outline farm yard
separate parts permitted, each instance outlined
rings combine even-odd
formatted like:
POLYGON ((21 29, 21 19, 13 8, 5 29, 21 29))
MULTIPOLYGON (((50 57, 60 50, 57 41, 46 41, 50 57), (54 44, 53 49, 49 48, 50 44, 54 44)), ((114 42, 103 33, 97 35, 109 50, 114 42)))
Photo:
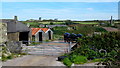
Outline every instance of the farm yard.
POLYGON ((48 68, 53 67, 53 68, 58 66, 64 68, 83 68, 81 67, 88 68, 120 68, 120 22, 119 15, 120 15, 117 8, 120 3, 114 2, 82 2, 21 2, 23 1, 17 2, 9 2, 5 1, 7 2, 2 2, 2 12, 1 10, 2 15, 0 21, 0 61, 2 68, 12 67, 19 68, 29 67, 34 68, 38 68, 36 67, 43 68, 48 68), (15 16, 12 18, 10 17, 15 16))

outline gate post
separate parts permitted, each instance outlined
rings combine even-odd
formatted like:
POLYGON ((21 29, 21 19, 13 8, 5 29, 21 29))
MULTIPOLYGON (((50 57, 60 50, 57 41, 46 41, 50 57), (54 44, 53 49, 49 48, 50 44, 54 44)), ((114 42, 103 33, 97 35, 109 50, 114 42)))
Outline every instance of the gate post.
POLYGON ((68 54, 71 50, 71 43, 73 42, 68 42, 69 45, 68 50, 68 54))

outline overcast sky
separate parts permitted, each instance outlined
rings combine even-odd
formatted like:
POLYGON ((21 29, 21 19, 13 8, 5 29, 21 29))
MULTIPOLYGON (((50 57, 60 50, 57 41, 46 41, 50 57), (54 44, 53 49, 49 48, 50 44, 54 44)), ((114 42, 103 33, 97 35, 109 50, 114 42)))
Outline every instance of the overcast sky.
MULTIPOLYGON (((114 1, 112 2, 15 2, 16 1, 12 2, 13 0, 10 0, 11 2, 7 2, 8 0, 2 0, 5 2, 2 2, 2 7, 1 6, 0 8, 2 8, 2 11, 0 11, 1 14, 2 12, 2 16, 0 16, 0 18, 13 18, 14 15, 17 15, 19 18, 19 20, 36 19, 39 19, 37 18, 42 17, 42 19, 55 19, 55 18, 59 19, 63 19, 80 20, 103 20, 103 19, 105 20, 110 19, 110 16, 113 16, 114 19, 117 19, 118 17, 118 3, 117 1, 119 0, 105 0, 108 1, 114 1)), ((77 1, 79 0, 75 0, 73 1, 77 1)), ((95 0, 93 1, 97 1, 99 0, 95 0)), ((23 0, 26 1, 28 0, 23 0)), ((32 1, 34 0, 30 0, 32 1)), ((46 0, 48 1, 50 0, 46 0)), ((56 0, 58 1, 60 0, 56 0)), ((70 0, 72 1, 74 0, 70 0)))

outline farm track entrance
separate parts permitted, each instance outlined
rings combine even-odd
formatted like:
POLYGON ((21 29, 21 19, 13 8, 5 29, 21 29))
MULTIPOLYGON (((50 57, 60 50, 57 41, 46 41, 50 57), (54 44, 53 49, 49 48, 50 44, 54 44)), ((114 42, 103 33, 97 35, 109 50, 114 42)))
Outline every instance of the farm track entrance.
POLYGON ((65 53, 67 53, 67 52, 69 48, 69 44, 62 41, 55 41, 51 42, 45 42, 39 45, 27 46, 23 46, 23 52, 34 55, 48 55, 52 56, 61 55, 65 53))

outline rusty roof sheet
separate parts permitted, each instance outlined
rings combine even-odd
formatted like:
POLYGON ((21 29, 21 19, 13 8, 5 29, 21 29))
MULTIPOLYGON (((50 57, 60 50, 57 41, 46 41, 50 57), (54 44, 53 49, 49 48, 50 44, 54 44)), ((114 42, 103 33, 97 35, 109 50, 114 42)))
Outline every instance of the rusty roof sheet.
POLYGON ((47 28, 31 28, 32 32, 32 35, 35 35, 39 30, 43 30, 41 31, 45 32, 49 29, 47 28))

